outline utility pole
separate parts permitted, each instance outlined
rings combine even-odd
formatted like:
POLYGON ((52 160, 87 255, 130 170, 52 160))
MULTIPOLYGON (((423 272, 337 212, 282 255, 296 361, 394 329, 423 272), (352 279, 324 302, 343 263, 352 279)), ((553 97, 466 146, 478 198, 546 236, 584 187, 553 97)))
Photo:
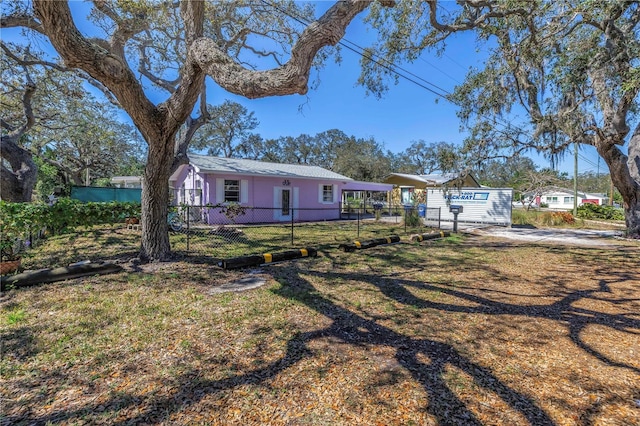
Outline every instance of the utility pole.
POLYGON ((573 215, 577 217, 577 204, 578 206, 577 197, 577 190, 578 168, 578 143, 574 141, 574 200, 573 215))

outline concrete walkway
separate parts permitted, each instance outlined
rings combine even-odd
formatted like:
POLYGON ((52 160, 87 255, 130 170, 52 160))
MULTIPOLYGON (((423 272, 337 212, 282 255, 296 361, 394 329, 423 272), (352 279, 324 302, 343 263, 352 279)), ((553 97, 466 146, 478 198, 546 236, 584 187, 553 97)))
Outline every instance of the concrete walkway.
POLYGON ((478 227, 464 226, 461 230, 474 233, 508 239, 538 243, 546 243, 593 246, 604 246, 617 244, 614 237, 623 235, 621 231, 611 230, 594 230, 572 229, 552 229, 520 228, 516 227, 512 228, 490 226, 488 227, 478 227))

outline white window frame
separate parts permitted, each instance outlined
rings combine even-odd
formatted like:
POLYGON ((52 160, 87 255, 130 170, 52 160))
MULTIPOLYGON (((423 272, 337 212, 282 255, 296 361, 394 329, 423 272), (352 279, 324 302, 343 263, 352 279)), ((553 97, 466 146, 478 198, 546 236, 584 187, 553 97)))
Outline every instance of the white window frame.
POLYGON ((333 203, 334 197, 334 186, 332 185, 323 185, 322 188, 322 199, 323 203, 333 203))
POLYGON ((224 179, 224 190, 223 201, 226 203, 240 203, 241 199, 241 180, 237 179, 224 179), (236 193, 236 196, 232 196, 228 193, 236 193), (234 181, 236 183, 230 183, 234 181))
POLYGON ((215 197, 215 202, 219 204, 232 203, 247 204, 249 200, 249 184, 248 180, 242 179, 236 179, 216 178, 215 197), (234 181, 238 183, 238 200, 231 200, 227 199, 226 194, 229 185, 226 183, 231 181, 234 181))
POLYGON ((337 195, 338 189, 337 185, 333 184, 327 184, 320 183, 318 186, 318 203, 326 205, 335 204, 338 202, 337 195), (327 199, 324 195, 332 195, 327 199), (330 187, 330 193, 328 190, 330 187))

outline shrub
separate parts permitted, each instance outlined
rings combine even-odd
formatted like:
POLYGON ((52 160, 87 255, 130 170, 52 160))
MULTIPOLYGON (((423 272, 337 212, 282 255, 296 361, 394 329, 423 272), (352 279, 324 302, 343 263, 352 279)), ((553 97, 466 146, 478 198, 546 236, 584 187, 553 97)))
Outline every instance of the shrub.
POLYGON ((512 224, 517 225, 533 225, 537 218, 537 212, 531 212, 523 210, 515 209, 512 212, 512 224))
POLYGON ((624 220, 624 214, 622 210, 618 208, 611 206, 602 206, 594 204, 587 203, 582 205, 578 207, 577 213, 577 217, 588 219, 620 220, 624 220))
POLYGON ((571 224, 575 223, 575 219, 572 213, 566 212, 555 212, 551 214, 555 217, 554 218, 559 222, 559 224, 565 223, 567 224, 571 224))
POLYGON ((543 225, 550 226, 557 226, 565 224, 573 224, 575 221, 575 219, 571 213, 567 212, 544 212, 540 217, 540 221, 543 225))
POLYGON ((140 204, 136 203, 111 202, 101 203, 93 202, 85 203, 67 198, 61 198, 51 206, 44 203, 11 203, 0 201, 0 232, 3 236, 9 236, 14 239, 26 239, 30 233, 37 233, 43 230, 53 234, 66 232, 82 226, 87 227, 100 224, 110 224, 122 222, 126 217, 140 215, 140 204))
POLYGON ((409 209, 405 209, 405 215, 404 219, 406 227, 415 227, 420 226, 421 222, 421 219, 416 208, 413 208, 409 209))

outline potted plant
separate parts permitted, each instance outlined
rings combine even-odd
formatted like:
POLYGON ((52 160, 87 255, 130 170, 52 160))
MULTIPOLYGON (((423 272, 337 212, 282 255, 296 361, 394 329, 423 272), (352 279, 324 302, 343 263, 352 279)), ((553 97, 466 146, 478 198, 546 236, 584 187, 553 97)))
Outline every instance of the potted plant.
POLYGON ((18 250, 15 249, 16 243, 13 239, 6 235, 2 235, 0 238, 0 275, 3 275, 11 273, 19 269, 21 262, 21 258, 19 255, 18 250))

